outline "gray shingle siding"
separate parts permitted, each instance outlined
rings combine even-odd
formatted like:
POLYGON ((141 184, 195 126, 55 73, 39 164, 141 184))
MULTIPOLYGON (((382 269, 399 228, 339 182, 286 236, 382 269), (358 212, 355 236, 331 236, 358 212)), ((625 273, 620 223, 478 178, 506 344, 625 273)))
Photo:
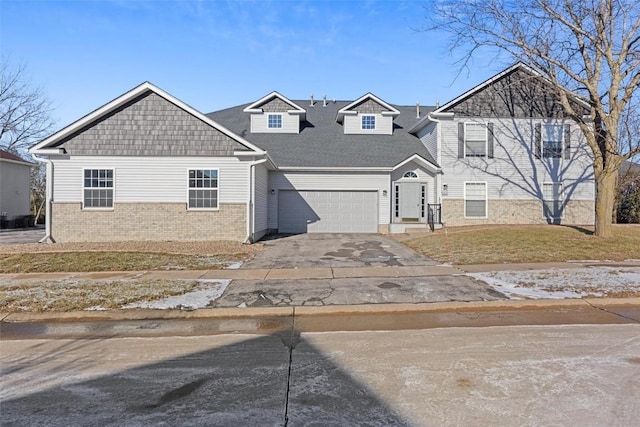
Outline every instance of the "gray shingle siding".
MULTIPOLYGON (((278 167, 393 167, 416 153, 436 165, 436 162, 419 139, 406 131, 416 122, 415 106, 408 107, 394 106, 402 113, 395 119, 393 135, 364 135, 344 134, 343 126, 336 121, 337 111, 348 105, 352 101, 330 101, 325 108, 320 102, 306 109, 306 121, 302 122, 299 134, 274 133, 270 134, 251 134, 250 129, 250 115, 242 111, 248 104, 242 105, 208 114, 207 116, 266 151, 267 151, 278 167)), ((305 105, 305 101, 294 100, 297 105, 305 105)), ((422 108, 425 115, 434 108, 422 108)))
POLYGON ((362 102, 351 108, 350 110, 357 111, 360 113, 369 114, 379 114, 389 110, 378 103, 370 99, 367 99, 362 102))
POLYGON ((62 147, 71 155, 157 156, 232 156, 235 150, 248 150, 244 146, 216 129, 153 92, 147 92, 93 123, 62 140, 57 146, 62 147))
MULTIPOLYGON (((548 83, 538 76, 533 75, 522 69, 517 68, 469 97, 446 109, 445 112, 453 112, 458 116, 492 118, 560 118, 567 117, 558 97, 548 83)), ((588 113, 583 107, 574 102, 573 107, 577 112, 588 113)))
POLYGON ((288 104, 280 99, 276 97, 271 100, 260 106, 264 112, 285 112, 294 108, 294 107, 288 104))

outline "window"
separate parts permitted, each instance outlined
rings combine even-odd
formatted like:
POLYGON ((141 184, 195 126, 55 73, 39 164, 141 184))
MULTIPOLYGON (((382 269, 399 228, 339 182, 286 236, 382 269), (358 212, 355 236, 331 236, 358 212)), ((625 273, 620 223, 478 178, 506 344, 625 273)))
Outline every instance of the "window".
POLYGON ((485 218, 487 215, 487 184, 484 182, 465 182, 465 208, 464 216, 470 218, 485 218))
POLYGON ((487 151, 487 128, 484 124, 474 123, 465 123, 464 141, 465 147, 465 157, 486 157, 487 151))
POLYGON ((83 202, 83 208, 113 208, 113 188, 114 184, 113 179, 113 169, 84 169, 83 202))
POLYGON ((543 183, 543 214, 545 218, 558 219, 562 218, 563 212, 563 191, 561 183, 543 183))
POLYGON ((188 207, 191 209, 218 209, 218 170, 212 169, 191 169, 189 173, 188 207))
POLYGON ((418 175, 413 171, 407 171, 403 176, 403 178, 409 178, 414 179, 418 178, 418 175))
POLYGON ((562 154, 563 138, 563 125, 546 125, 543 127, 542 142, 542 150, 544 158, 560 158, 562 154))
POLYGON ((375 130, 376 119, 375 115, 363 115, 361 119, 361 129, 366 130, 375 130))
POLYGON ((268 117, 268 128, 282 128, 282 115, 280 114, 269 114, 268 117))

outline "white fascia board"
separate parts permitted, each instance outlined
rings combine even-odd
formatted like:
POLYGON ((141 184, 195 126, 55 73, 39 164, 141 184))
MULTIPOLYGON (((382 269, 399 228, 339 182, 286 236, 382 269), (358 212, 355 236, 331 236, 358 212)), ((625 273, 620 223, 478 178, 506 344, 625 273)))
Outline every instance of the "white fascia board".
POLYGON ((292 111, 297 111, 301 113, 307 112, 305 110, 296 104, 292 101, 280 94, 276 91, 274 91, 266 95, 245 108, 243 111, 252 113, 253 112, 262 112, 263 110, 259 107, 269 100, 277 97, 284 102, 292 107, 292 111))
POLYGON ((366 171, 385 172, 389 172, 393 170, 393 168, 387 167, 298 167, 285 166, 281 167, 277 167, 279 171, 326 171, 357 172, 366 171))
POLYGON ((127 102, 148 91, 153 92, 180 108, 236 141, 257 153, 265 152, 248 141, 232 132, 223 126, 212 120, 200 112, 149 82, 145 82, 92 112, 75 122, 41 141, 29 149, 30 154, 47 154, 42 151, 45 147, 62 139, 123 105, 127 102))
POLYGON ((416 162, 423 165, 424 167, 432 172, 436 173, 441 172, 442 169, 438 166, 428 161, 422 157, 417 154, 415 154, 396 165, 391 169, 395 170, 399 168, 412 161, 416 162))

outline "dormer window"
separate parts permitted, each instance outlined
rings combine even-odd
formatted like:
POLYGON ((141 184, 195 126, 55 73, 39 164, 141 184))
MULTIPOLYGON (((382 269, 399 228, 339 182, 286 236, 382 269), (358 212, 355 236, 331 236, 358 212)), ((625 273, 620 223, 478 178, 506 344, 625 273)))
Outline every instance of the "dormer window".
POLYGON ((374 115, 362 115, 361 120, 361 129, 364 130, 375 130, 376 128, 376 116, 374 115))
POLYGON ((273 129, 278 129, 282 128, 282 115, 280 114, 269 114, 268 117, 268 128, 273 129))

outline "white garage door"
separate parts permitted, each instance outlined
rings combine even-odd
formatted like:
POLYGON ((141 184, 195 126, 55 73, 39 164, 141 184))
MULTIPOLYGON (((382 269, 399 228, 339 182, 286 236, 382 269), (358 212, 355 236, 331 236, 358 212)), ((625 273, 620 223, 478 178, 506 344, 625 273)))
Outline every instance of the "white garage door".
POLYGON ((374 233, 378 231, 378 203, 376 191, 304 191, 280 190, 278 201, 278 228, 280 233, 333 232, 374 233))

